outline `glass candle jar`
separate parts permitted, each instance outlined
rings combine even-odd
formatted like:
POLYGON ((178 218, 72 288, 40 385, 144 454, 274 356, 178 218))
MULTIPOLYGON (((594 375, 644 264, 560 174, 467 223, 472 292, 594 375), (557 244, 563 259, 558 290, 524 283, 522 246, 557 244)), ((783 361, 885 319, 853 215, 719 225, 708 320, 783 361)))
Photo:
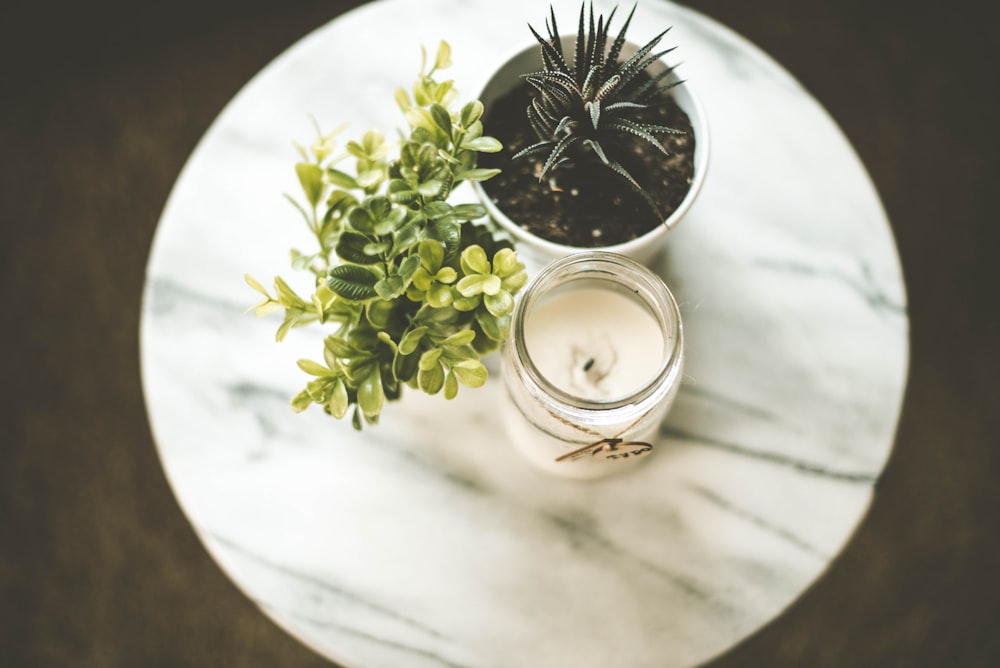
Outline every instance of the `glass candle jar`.
POLYGON ((683 330, 677 303, 660 277, 627 257, 595 250, 572 255, 549 264, 529 283, 514 309, 509 337, 503 349, 502 372, 506 392, 505 425, 515 446, 529 461, 549 472, 567 477, 594 478, 618 472, 651 453, 659 426, 673 402, 681 380, 683 363, 683 330))

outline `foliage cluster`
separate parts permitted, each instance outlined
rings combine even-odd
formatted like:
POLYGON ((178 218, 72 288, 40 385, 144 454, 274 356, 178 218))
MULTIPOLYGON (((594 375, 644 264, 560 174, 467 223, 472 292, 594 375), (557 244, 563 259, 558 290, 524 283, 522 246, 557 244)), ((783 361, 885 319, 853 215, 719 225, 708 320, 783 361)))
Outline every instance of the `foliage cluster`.
POLYGON ((447 202, 459 182, 488 180, 500 170, 476 168, 478 152, 496 152, 502 147, 496 139, 483 134, 481 102, 471 101, 452 112, 455 93, 452 80, 437 82, 435 72, 450 65, 450 47, 443 41, 428 71, 426 53, 411 95, 401 88, 394 95, 408 123, 409 135, 400 137, 397 153, 381 133, 370 129, 359 141, 347 141, 344 154, 335 155, 337 130, 325 135, 317 128, 318 140, 308 149, 299 147, 302 160, 294 166, 306 200, 304 206, 291 197, 315 237, 319 249, 310 254, 292 250, 292 265, 315 275, 315 292, 303 298, 279 277, 274 280, 274 295, 248 274, 246 281, 265 298, 254 307, 258 316, 284 309, 284 319, 275 336, 280 342, 291 328, 316 323, 334 328, 324 341, 322 361, 300 360, 298 366, 313 378, 291 403, 298 412, 315 403, 339 419, 350 413, 354 428, 376 423, 386 401, 400 398, 404 385, 453 399, 460 383, 472 388, 483 385, 488 375, 480 357, 496 348, 507 335, 514 294, 526 283, 526 273, 508 241, 496 237, 486 225, 473 222, 487 215, 481 204, 447 202), (333 166, 347 157, 354 159, 353 174, 333 166))

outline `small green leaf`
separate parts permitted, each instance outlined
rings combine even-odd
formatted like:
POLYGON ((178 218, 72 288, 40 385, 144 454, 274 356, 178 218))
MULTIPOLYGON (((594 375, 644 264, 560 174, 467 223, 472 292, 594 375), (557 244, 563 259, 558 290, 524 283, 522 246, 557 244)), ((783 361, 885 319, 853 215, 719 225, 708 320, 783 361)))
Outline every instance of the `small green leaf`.
POLYGON ((472 297, 479 294, 490 295, 497 295, 501 288, 501 279, 493 275, 474 274, 461 278, 456 285, 456 288, 461 295, 465 297, 472 297))
POLYGON ((452 63, 451 58, 451 48, 447 41, 441 40, 437 51, 434 68, 437 69, 443 69, 451 66, 452 63))
POLYGON ((294 396, 291 400, 290 404, 294 412, 299 413, 304 411, 313 403, 312 398, 307 391, 303 390, 294 396))
POLYGON ((366 170, 359 173, 356 178, 356 181, 359 186, 364 189, 370 189, 378 185, 384 179, 384 172, 379 168, 366 170))
POLYGON ((287 308, 293 308, 304 309, 307 305, 305 301, 293 291, 291 287, 280 277, 276 277, 274 283, 277 299, 281 304, 287 308))
POLYGON ((346 341, 342 337, 331 335, 324 340, 324 347, 334 359, 342 359, 349 358, 356 355, 357 351, 346 341))
MULTIPOLYGON (((374 327, 381 330, 385 330, 390 324, 393 313, 393 308, 394 302, 383 300, 372 300, 366 303, 365 314, 368 321, 374 327)), ((389 335, 384 331, 379 331, 379 339, 389 335)))
MULTIPOLYGON (((377 337, 379 341, 388 346, 395 352, 398 348, 395 342, 392 338, 390 334, 382 329, 377 332, 377 337)), ((388 301, 383 303, 389 303, 388 301)))
POLYGON ((361 160, 367 159, 367 155, 365 151, 359 143, 355 141, 349 141, 345 146, 345 148, 350 155, 361 160))
POLYGON ((298 359, 297 364, 301 370, 310 375, 320 377, 326 377, 337 376, 336 372, 314 361, 307 359, 298 359))
MULTIPOLYGON (((420 107, 412 107, 406 111, 405 115, 408 122, 413 128, 422 128, 432 133, 438 129, 428 111, 420 107)), ((421 88, 414 87, 414 100, 420 105, 426 105, 431 101, 426 92, 421 88)))
POLYGON ((329 288, 339 296, 356 301, 363 301, 378 296, 374 286, 379 279, 372 271, 358 265, 344 264, 331 269, 327 283, 329 288))
POLYGON ((357 204, 356 198, 350 193, 344 190, 336 189, 332 190, 327 200, 327 205, 328 209, 327 216, 337 216, 338 218, 351 208, 357 204))
POLYGON ((433 239, 441 243, 445 249, 445 255, 448 256, 452 253, 457 251, 461 240, 461 226, 454 220, 447 220, 433 221, 426 226, 425 233, 428 238, 433 239))
POLYGON ((469 139, 473 139, 482 136, 483 132, 483 126, 481 121, 477 120, 466 127, 466 132, 465 136, 469 139))
POLYGON ((439 179, 431 179, 431 180, 418 184, 417 189, 418 193, 426 197, 432 197, 437 195, 442 190, 443 182, 439 179))
POLYGON ((255 279, 248 273, 244 275, 245 282, 252 288, 266 297, 270 298, 269 294, 262 284, 255 279))
POLYGON ((434 280, 446 284, 452 284, 457 278, 458 274, 454 268, 446 266, 441 268, 434 276, 434 280))
POLYGON ((483 218, 487 213, 486 209, 480 204, 467 203, 458 205, 453 208, 453 212, 455 217, 460 220, 469 221, 483 218))
POLYGON ((408 355, 416 351, 418 344, 429 329, 425 326, 420 326, 412 329, 403 336, 399 344, 399 350, 403 355, 408 355))
POLYGON ((407 92, 402 87, 395 89, 394 98, 401 110, 401 111, 406 112, 412 105, 407 92))
POLYGON ((450 99, 454 95, 453 86, 453 81, 447 80, 437 84, 434 88, 433 93, 433 100, 438 103, 447 106, 450 99))
POLYGON ((371 212, 372 217, 376 220, 382 220, 388 217, 392 212, 393 208, 391 202, 384 196, 374 196, 365 202, 365 208, 371 212))
POLYGON ((468 387, 472 388, 479 387, 485 384, 488 377, 488 373, 484 365, 477 360, 465 360, 458 364, 454 365, 453 370, 459 381, 468 387))
POLYGON ((402 279, 407 280, 411 279, 414 274, 420 267, 421 260, 419 256, 415 255, 412 255, 403 260, 398 269, 398 274, 402 279))
POLYGON ((465 249, 461 255, 461 266, 463 271, 466 275, 479 274, 490 274, 491 268, 485 252, 481 246, 474 245, 465 249))
POLYGON ((454 292, 453 295, 454 299, 451 305, 455 310, 462 312, 474 311, 479 305, 482 298, 478 295, 470 297, 462 296, 454 296, 454 292))
POLYGON ((460 121, 463 127, 467 128, 480 119, 484 110, 484 105, 478 100, 474 100, 464 105, 460 113, 460 121))
POLYGON ((445 377, 444 370, 440 364, 436 364, 427 369, 421 368, 418 372, 418 384, 421 390, 430 395, 437 394, 441 389, 444 383, 445 377))
MULTIPOLYGON (((431 288, 433 279, 422 266, 414 274, 412 278, 412 286, 421 291, 425 291, 431 288)), ((418 302, 421 298, 417 298, 418 302)))
POLYGON ((497 317, 501 317, 507 315, 513 310, 514 300, 508 291, 503 290, 493 295, 485 294, 483 300, 484 305, 491 314, 497 317))
POLYGON ((418 191, 407 188, 405 189, 398 189, 390 192, 388 196, 393 203, 404 204, 408 204, 414 201, 419 195, 418 191))
POLYGON ((433 201, 425 204, 423 208, 423 213, 429 220, 436 221, 448 218, 453 215, 454 207, 446 202, 442 201, 433 201))
POLYGON ((356 207, 349 212, 348 217, 348 221, 353 228, 361 233, 369 235, 374 235, 374 227, 376 220, 370 211, 362 207, 356 207))
POLYGON ((367 155, 372 159, 379 159, 384 157, 389 147, 386 145, 384 135, 380 132, 376 130, 367 130, 362 138, 362 145, 367 155))
POLYGON ((401 295, 405 289, 405 283, 402 277, 395 275, 377 281, 374 285, 375 293, 384 300, 391 300, 401 295))
MULTIPOLYGON (((441 243, 432 239, 421 241, 418 247, 418 254, 421 262, 427 270, 436 272, 440 267, 444 259, 444 249, 441 243)), ((268 295, 261 287, 260 290, 263 294, 268 295)), ((248 275, 248 281, 251 280, 248 275)))
POLYGON ((341 188, 352 189, 356 189, 360 187, 356 179, 352 176, 344 172, 332 168, 328 168, 326 173, 327 179, 330 183, 341 188))
POLYGON ((458 383, 454 371, 452 371, 447 374, 444 386, 444 397, 449 400, 454 399, 458 392, 458 383))
POLYGON ((374 257, 384 258, 388 251, 390 246, 389 241, 378 241, 366 243, 363 249, 363 252, 374 257))
POLYGON ((436 103, 431 105, 430 110, 431 117, 436 125, 450 138, 452 134, 452 123, 450 115, 444 107, 436 103))
POLYGON ((366 417, 377 416, 380 412, 384 403, 385 398, 382 385, 380 371, 378 365, 374 365, 370 373, 368 373, 359 385, 357 393, 358 399, 358 405, 366 417))
POLYGON ((338 419, 343 418, 346 414, 349 407, 349 400, 346 386, 342 379, 338 379, 335 384, 328 405, 331 415, 338 419))
POLYGON ((263 300, 257 304, 248 308, 246 312, 253 310, 256 317, 263 317, 281 309, 283 307, 278 303, 273 301, 263 300))
POLYGON ((467 329, 451 335, 444 340, 441 344, 442 347, 449 346, 459 347, 467 345, 471 343, 475 337, 475 332, 471 330, 467 329))
POLYGON ((501 341, 505 340, 509 331, 510 315, 499 317, 498 318, 488 311, 477 311, 475 315, 476 320, 486 337, 494 341, 501 341))
POLYGON ((432 285, 425 295, 427 304, 434 308, 443 308, 452 304, 454 299, 450 286, 443 284, 432 285))
POLYGON ((517 261, 516 253, 510 249, 505 248, 496 252, 493 259, 493 273, 499 276, 503 277, 510 276, 525 267, 517 261))
POLYGON ((485 136, 474 138, 466 137, 461 143, 460 148, 480 152, 494 153, 501 151, 503 147, 502 143, 493 137, 485 136))
POLYGON ((512 275, 503 279, 502 284, 504 289, 512 294, 516 294, 526 283, 528 279, 528 275, 523 269, 523 264, 518 263, 521 269, 512 275))
POLYGON ((419 362, 419 368, 422 370, 427 370, 438 364, 443 352, 440 348, 434 348, 426 351, 421 356, 419 362))
POLYGON ((369 254, 366 250, 369 243, 368 237, 358 233, 349 231, 345 231, 341 233, 335 248, 336 254, 342 259, 347 262, 362 265, 371 265, 379 263, 381 259, 378 254, 369 254))
POLYGON ((295 165, 295 169, 301 185, 308 201, 315 209, 322 197, 324 185, 322 177, 323 173, 322 169, 316 164, 300 162, 295 165))
MULTIPOLYGON (((397 229, 405 222, 407 214, 407 210, 401 207, 391 208, 382 216, 374 226, 374 232, 379 235, 388 235, 397 229)), ((389 204, 388 199, 385 204, 389 204)))
POLYGON ((461 170, 455 173, 455 177, 456 181, 465 181, 480 182, 485 181, 501 173, 500 169, 493 169, 479 168, 477 169, 461 170))

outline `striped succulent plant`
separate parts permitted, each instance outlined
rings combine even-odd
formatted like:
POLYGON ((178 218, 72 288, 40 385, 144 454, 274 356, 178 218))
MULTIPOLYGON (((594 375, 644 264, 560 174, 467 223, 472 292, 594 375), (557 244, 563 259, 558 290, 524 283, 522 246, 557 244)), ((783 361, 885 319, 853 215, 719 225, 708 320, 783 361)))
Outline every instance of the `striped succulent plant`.
POLYGON ((529 24, 530 30, 541 46, 543 70, 525 75, 525 80, 537 91, 527 109, 528 120, 539 140, 516 153, 514 158, 547 153, 539 177, 543 181, 561 167, 596 161, 627 181, 656 212, 657 205, 616 155, 623 136, 636 137, 653 149, 670 155, 656 135, 684 133, 678 129, 642 121, 642 111, 664 100, 664 92, 682 82, 664 82, 672 72, 673 67, 649 76, 642 75, 648 67, 674 48, 653 52, 669 28, 641 47, 630 57, 619 62, 627 31, 635 11, 634 6, 609 47, 610 26, 617 7, 606 18, 602 15, 595 20, 593 4, 585 27, 585 5, 581 5, 573 62, 569 62, 563 50, 554 10, 546 21, 548 37, 543 37, 529 24))

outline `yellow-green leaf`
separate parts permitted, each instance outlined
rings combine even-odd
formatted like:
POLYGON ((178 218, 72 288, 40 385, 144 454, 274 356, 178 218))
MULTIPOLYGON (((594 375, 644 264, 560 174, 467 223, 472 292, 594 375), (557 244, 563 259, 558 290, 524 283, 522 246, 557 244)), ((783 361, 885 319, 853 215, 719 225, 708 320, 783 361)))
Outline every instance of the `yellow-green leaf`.
POLYGON ((362 381, 358 387, 358 404, 365 416, 368 417, 377 416, 380 412, 384 403, 385 398, 382 386, 380 370, 376 364, 372 370, 362 381))
POLYGON ((452 63, 451 58, 451 48, 447 41, 441 40, 437 51, 435 65, 435 69, 443 69, 451 66, 452 63))
POLYGON ((312 206, 316 207, 322 198, 323 192, 323 170, 318 165, 310 163, 300 162, 295 165, 296 172, 307 199, 312 206))
POLYGON ((481 246, 474 245, 465 249, 461 255, 461 266, 464 273, 468 275, 475 274, 490 274, 490 265, 485 252, 481 246))

